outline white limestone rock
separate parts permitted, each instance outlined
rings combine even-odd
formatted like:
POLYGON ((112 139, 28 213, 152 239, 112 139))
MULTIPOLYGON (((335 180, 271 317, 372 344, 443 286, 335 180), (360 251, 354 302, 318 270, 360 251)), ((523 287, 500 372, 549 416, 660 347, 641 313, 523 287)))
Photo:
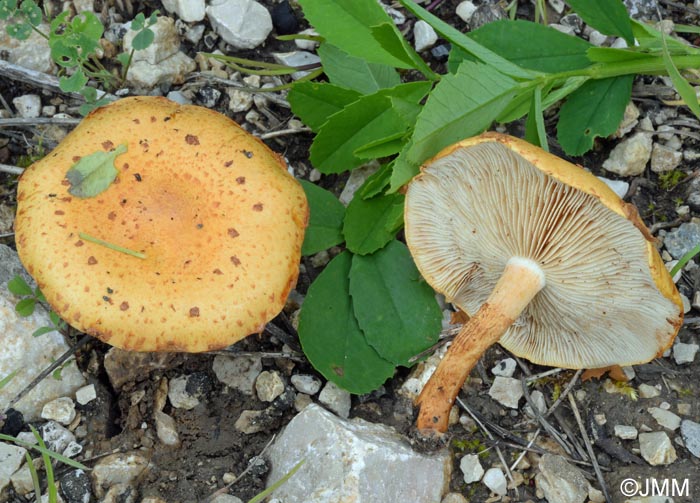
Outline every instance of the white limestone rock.
POLYGON ((587 500, 589 489, 589 485, 583 473, 577 468, 567 462, 563 457, 550 454, 544 454, 541 458, 539 464, 539 472, 535 478, 538 489, 542 490, 547 501, 561 503, 582 503, 587 500))
POLYGON ((98 498, 102 498, 110 487, 120 484, 129 484, 138 477, 144 475, 149 466, 149 460, 140 453, 134 451, 130 452, 113 454, 104 457, 98 460, 90 473, 92 480, 95 493, 98 498))
POLYGON ((19 116, 25 118, 38 118, 41 114, 41 109, 42 105, 40 96, 35 94, 26 94, 15 97, 12 102, 19 116))
POLYGON ((614 180, 603 177, 596 177, 602 181, 621 198, 625 196, 629 188, 629 183, 625 181, 619 180, 614 180))
POLYGON ((614 425, 614 434, 619 438, 625 440, 631 440, 636 439, 638 435, 638 431, 636 427, 629 425, 614 425))
POLYGON ((672 431, 676 430, 680 426, 681 418, 675 414, 667 410, 657 407, 651 407, 647 410, 654 418, 660 426, 672 431))
POLYGON ((417 53, 431 48, 438 40, 438 36, 434 29, 427 22, 420 20, 415 23, 413 31, 414 39, 414 46, 417 53))
MULTIPOLYGON (((0 348, 0 378, 16 373, 12 379, 0 390, 0 411, 6 409, 9 403, 22 389, 55 360, 69 349, 62 335, 56 331, 37 337, 32 337, 32 333, 39 328, 52 325, 44 309, 36 309, 32 316, 20 317, 15 310, 15 305, 19 299, 13 296, 7 291, 6 284, 13 276, 23 270, 15 252, 8 247, 0 244, 0 348)), ((27 395, 13 407, 22 413, 26 421, 39 420, 44 404, 56 398, 64 396, 72 396, 75 391, 87 383, 72 358, 62 370, 60 381, 51 376, 44 379, 27 395)))
POLYGON ((700 458, 700 424, 690 420, 683 420, 681 424, 680 430, 685 446, 691 454, 697 458, 700 458))
POLYGON ((81 405, 85 405, 98 397, 96 391, 94 384, 90 384, 77 390, 75 394, 76 399, 77 403, 81 405))
POLYGON ((449 455, 445 450, 431 456, 414 452, 403 438, 390 427, 357 419, 349 421, 340 419, 317 405, 308 406, 291 421, 270 448, 271 471, 268 477, 268 484, 272 484, 290 471, 302 458, 306 461, 297 472, 271 495, 284 503, 335 503, 349 501, 356 503, 396 502, 431 503, 439 501, 449 482, 451 463, 449 455))
POLYGON ((253 49, 264 42, 272 30, 273 26, 270 14, 264 6, 253 0, 214 0, 206 9, 206 14, 214 30, 229 44, 238 49, 253 49))
POLYGON ((183 82, 186 75, 196 69, 196 64, 193 59, 182 52, 178 52, 173 55, 163 60, 156 64, 152 64, 145 61, 139 61, 133 62, 128 71, 127 76, 128 82, 138 88, 150 89, 160 84, 177 84, 183 82))
POLYGON ((491 370, 492 374, 496 376, 507 377, 512 377, 515 371, 517 365, 516 361, 512 358, 507 358, 498 362, 491 370))
MULTIPOLYGON (((53 74, 56 68, 56 66, 51 57, 47 40, 36 32, 32 31, 28 39, 21 41, 11 37, 7 33, 6 29, 11 20, 0 20, 0 50, 4 53, 3 58, 11 63, 33 71, 44 73, 53 74)), ((43 33, 49 33, 51 27, 46 23, 42 23, 36 28, 43 33)))
MULTIPOLYGON (((133 55, 132 64, 140 61, 144 61, 152 65, 155 65, 179 52, 180 44, 180 38, 173 18, 165 16, 159 16, 155 24, 149 28, 154 32, 154 40, 146 49, 136 50, 133 55)), ((133 48, 132 43, 138 32, 130 29, 126 33, 123 40, 124 46, 124 50, 128 52, 133 48)), ((131 23, 126 23, 129 28, 131 23)))
POLYGON ((172 406, 179 409, 190 410, 196 407, 200 402, 198 398, 187 390, 188 380, 188 376, 182 375, 173 378, 169 380, 167 395, 172 406))
POLYGON ((156 433, 159 440, 165 445, 175 447, 179 447, 181 443, 174 418, 158 410, 154 410, 154 420, 156 428, 156 433))
POLYGON ((11 477, 20 467, 25 457, 26 449, 9 443, 0 442, 0 494, 7 487, 10 482, 11 477))
POLYGON ((671 171, 677 168, 682 160, 683 155, 681 150, 675 150, 666 146, 654 142, 651 155, 651 170, 656 173, 662 173, 671 171))
POLYGON ((271 402, 281 395, 285 389, 285 384, 279 372, 275 371, 263 371, 258 376, 255 383, 256 392, 258 399, 264 402, 271 402))
POLYGON ((507 481, 503 472, 500 468, 489 468, 482 477, 482 481, 489 489, 491 491, 498 495, 502 496, 507 493, 507 481))
POLYGON ((699 344, 690 343, 686 343, 676 342, 673 348, 673 355, 675 362, 679 365, 693 363, 694 360, 697 353, 700 348, 699 344))
POLYGON ((321 391, 318 398, 319 402, 342 418, 348 418, 351 405, 351 394, 347 391, 342 389, 332 382, 328 381, 321 391))
POLYGON ((189 22, 197 22, 203 20, 205 16, 205 0, 163 0, 162 2, 163 6, 168 12, 176 14, 182 21, 189 22))
POLYGON ((602 166, 605 170, 616 174, 620 176, 636 176, 642 174, 651 156, 652 148, 652 138, 650 134, 644 133, 637 133, 620 142, 611 152, 609 157, 604 162, 602 166))
POLYGON ((489 395, 495 400, 507 407, 517 409, 519 401, 523 396, 523 390, 520 380, 512 378, 497 376, 494 380, 492 385, 489 391, 489 395))
POLYGON ((54 420, 64 425, 69 425, 76 416, 75 403, 68 397, 59 397, 45 404, 42 409, 41 416, 43 419, 54 420))
POLYGON ((213 365, 213 370, 218 380, 226 385, 247 395, 253 395, 255 380, 262 370, 262 363, 260 357, 233 357, 218 355, 214 358, 213 365))
POLYGON ((463 474, 463 479, 465 483, 469 484, 480 481, 485 472, 480 463, 478 455, 474 454, 467 454, 460 459, 460 469, 463 474))
POLYGON ((639 434, 640 451, 643 458, 652 466, 668 465, 674 462, 677 458, 677 454, 668 436, 665 432, 647 432, 639 434))
POLYGON ((290 380, 295 389, 301 393, 304 393, 308 395, 315 395, 321 388, 322 383, 318 378, 312 375, 304 374, 296 374, 291 376, 290 380))

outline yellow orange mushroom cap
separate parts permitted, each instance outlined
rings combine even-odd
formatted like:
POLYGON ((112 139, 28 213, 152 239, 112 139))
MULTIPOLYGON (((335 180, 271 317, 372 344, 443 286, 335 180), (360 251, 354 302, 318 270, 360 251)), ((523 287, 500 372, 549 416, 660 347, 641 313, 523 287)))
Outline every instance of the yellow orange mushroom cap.
POLYGON ((308 218, 308 205, 301 185, 287 172, 284 160, 226 116, 198 106, 182 106, 160 97, 125 98, 90 113, 50 154, 27 169, 19 181, 15 227, 18 255, 54 310, 71 325, 120 348, 141 351, 204 351, 225 347, 264 328, 265 324, 280 312, 297 279, 301 247, 308 218), (114 159, 118 177, 104 192, 89 198, 77 198, 68 193, 67 171, 83 156, 114 149, 125 144, 128 150, 114 159), (146 258, 138 258, 81 238, 81 233, 143 254, 146 258))
POLYGON ((428 282, 465 312, 474 313, 487 298, 510 256, 522 256, 542 265, 547 283, 499 341, 505 348, 536 363, 573 368, 600 367, 612 364, 627 365, 647 361, 663 353, 671 344, 683 320, 683 306, 677 290, 656 249, 654 239, 641 220, 634 206, 621 200, 604 182, 585 170, 515 137, 491 132, 456 143, 427 161, 407 189, 405 210, 406 238, 418 268, 428 282))

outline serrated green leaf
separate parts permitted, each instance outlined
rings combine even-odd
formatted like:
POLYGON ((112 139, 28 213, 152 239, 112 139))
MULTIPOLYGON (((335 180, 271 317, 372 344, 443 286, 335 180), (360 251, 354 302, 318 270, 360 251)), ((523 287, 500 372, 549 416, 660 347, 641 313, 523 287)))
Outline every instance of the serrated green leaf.
POLYGON ((403 210, 404 196, 400 194, 380 195, 370 199, 364 199, 355 196, 346 209, 343 231, 348 249, 357 254, 362 255, 372 253, 383 247, 394 238, 396 234, 403 224, 403 210))
POLYGON ((632 26, 629 15, 622 1, 620 0, 567 0, 567 2, 582 19, 587 24, 593 28, 606 35, 618 36, 624 38, 630 46, 634 45, 634 36, 632 30, 632 26))
POLYGON ((293 112, 309 127, 316 132, 326 123, 330 116, 340 111, 346 106, 360 98, 361 94, 355 91, 327 83, 313 82, 309 81, 294 84, 287 97, 293 112))
POLYGON ((446 147, 460 140, 483 132, 518 95, 528 92, 528 88, 520 85, 509 77, 486 65, 465 60, 455 74, 448 74, 443 77, 430 95, 417 118, 412 138, 396 160, 392 176, 391 191, 397 190, 415 175, 420 164, 446 147))
POLYGON ((354 168, 362 164, 364 160, 353 154, 355 150, 379 139, 392 137, 396 134, 407 132, 412 126, 412 122, 407 119, 403 109, 395 108, 395 101, 391 98, 399 98, 411 103, 418 103, 431 87, 430 82, 421 81, 402 84, 393 88, 381 90, 371 95, 363 96, 329 118, 319 131, 310 150, 310 160, 321 173, 340 173, 354 168))
POLYGON ((662 56, 666 70, 676 90, 685 103, 696 116, 696 117, 700 118, 700 106, 695 89, 690 84, 679 72, 674 63, 668 51, 666 44, 664 42, 662 56))
POLYGON ((412 66, 391 54, 372 36, 371 27, 392 21, 376 0, 298 0, 308 21, 325 40, 351 55, 376 63, 387 65, 396 68, 412 68, 412 66))
POLYGON ((19 301, 15 306, 15 310, 20 316, 25 317, 32 315, 34 312, 37 302, 35 298, 26 298, 19 301))
POLYGON ((557 137, 560 144, 567 154, 573 156, 582 155, 592 148, 595 137, 607 137, 615 132, 623 117, 625 108, 630 99, 634 74, 624 76, 588 81, 570 95, 560 110, 557 126, 557 137))
POLYGON ((126 144, 122 144, 108 152, 99 151, 83 157, 68 170, 66 177, 71 186, 68 190, 70 194, 80 198, 94 197, 107 189, 112 183, 117 176, 118 172, 114 165, 116 157, 128 150, 126 144))
POLYGON ((310 210, 309 222, 302 247, 302 255, 310 255, 327 249, 344 241, 342 230, 345 208, 334 194, 310 182, 300 180, 308 201, 310 210))
POLYGON ((549 151, 548 143, 546 133, 543 116, 542 101, 542 87, 535 88, 531 102, 531 107, 525 125, 525 132, 524 139, 532 144, 541 147, 544 151, 549 151))
POLYGON ((323 69, 331 84, 356 91, 362 94, 371 94, 381 89, 397 86, 401 83, 400 77, 393 67, 386 65, 368 62, 364 59, 353 56, 328 43, 322 43, 317 51, 322 63, 323 69))
POLYGON ((363 199, 369 199, 378 195, 384 191, 389 186, 391 178, 391 174, 393 169, 393 161, 391 161, 382 165, 376 172, 369 176, 357 191, 355 197, 359 197, 363 199))
POLYGON ((411 0, 399 0, 404 7, 415 15, 429 24, 445 39, 472 55, 477 59, 496 71, 514 78, 528 80, 537 76, 537 72, 522 68, 499 55, 475 41, 452 26, 448 24, 415 3, 411 0))
POLYGON ((393 240, 380 250, 370 255, 354 255, 350 272, 350 290, 355 316, 368 343, 384 358, 396 365, 411 366, 409 359, 434 344, 437 340, 441 329, 442 313, 436 300, 434 290, 422 280, 407 248, 403 243, 393 240))
POLYGON ((586 51, 592 46, 587 42, 577 37, 567 35, 552 28, 540 24, 522 20, 501 20, 489 23, 469 33, 470 38, 499 55, 521 67, 542 72, 553 73, 586 68, 591 64, 586 55, 586 51))
POLYGON ((361 394, 375 390, 394 374, 394 365, 381 357, 367 342, 356 320, 349 291, 349 277, 352 258, 352 254, 346 251, 334 258, 310 286, 300 313, 298 331, 301 344, 305 354, 316 370, 329 380, 352 393, 361 394))
POLYGON ((7 287, 9 292, 16 296, 20 296, 33 295, 33 290, 24 279, 21 275, 17 275, 10 279, 7 283, 7 287))
POLYGON ((410 46, 406 40, 401 34, 393 22, 385 22, 376 26, 372 26, 370 30, 372 35, 381 45, 386 50, 396 57, 420 71, 425 77, 431 80, 435 80, 439 78, 430 68, 415 50, 410 46))

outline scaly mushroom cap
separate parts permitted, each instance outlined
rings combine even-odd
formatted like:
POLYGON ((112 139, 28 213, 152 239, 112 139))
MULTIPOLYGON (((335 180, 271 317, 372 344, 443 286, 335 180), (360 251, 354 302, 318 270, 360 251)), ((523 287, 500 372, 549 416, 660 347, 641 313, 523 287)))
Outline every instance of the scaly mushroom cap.
POLYGON ((284 160, 224 115, 200 107, 179 105, 161 97, 125 98, 91 113, 50 154, 27 169, 19 181, 15 227, 17 247, 22 262, 38 284, 52 308, 71 325, 120 348, 141 351, 204 351, 225 347, 250 334, 260 332, 268 321, 280 312, 297 278, 301 247, 309 210, 301 185, 287 172, 284 160), (119 175, 107 190, 92 198, 71 197, 65 173, 82 157, 100 151, 109 151, 124 143, 128 150, 114 159, 119 175), (144 260, 80 238, 79 232, 146 255, 144 260))
POLYGON ((682 322, 683 311, 681 299, 654 246, 652 238, 633 206, 624 202, 601 181, 584 170, 517 138, 488 132, 449 147, 427 162, 407 190, 405 212, 406 238, 419 270, 434 288, 467 313, 475 313, 490 294, 509 259, 516 256, 534 260, 544 271, 546 284, 499 341, 512 352, 538 364, 575 368, 595 368, 614 364, 627 365, 649 361, 669 348, 682 322))

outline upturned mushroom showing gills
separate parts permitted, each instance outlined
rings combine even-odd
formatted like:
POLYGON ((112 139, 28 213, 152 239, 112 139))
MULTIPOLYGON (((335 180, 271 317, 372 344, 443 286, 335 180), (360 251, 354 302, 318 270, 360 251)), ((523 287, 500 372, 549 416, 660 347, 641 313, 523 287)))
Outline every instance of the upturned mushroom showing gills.
POLYGON ((226 116, 198 106, 183 106, 159 97, 124 98, 90 113, 50 154, 27 169, 19 180, 15 226, 17 248, 21 261, 34 278, 53 310, 72 326, 117 347, 139 351, 176 351, 197 352, 223 348, 251 334, 261 332, 268 321, 280 312, 297 279, 301 248, 309 210, 302 187, 288 172, 284 160, 226 116), (90 159, 86 172, 66 175, 79 161, 90 159), (98 191, 93 185, 102 183, 111 168, 116 177, 98 191), (107 155, 108 161, 96 161, 95 154, 107 155))
POLYGON ((416 401, 419 407, 417 429, 426 436, 446 432, 449 412, 465 379, 486 349, 497 342, 516 355, 538 364, 568 368, 599 368, 615 364, 628 365, 650 361, 670 346, 682 322, 683 308, 678 292, 654 246, 654 241, 632 205, 625 203, 591 173, 516 138, 488 132, 448 147, 424 165, 407 189, 405 209, 406 239, 415 261, 425 280, 457 307, 473 316, 461 329, 416 401))

